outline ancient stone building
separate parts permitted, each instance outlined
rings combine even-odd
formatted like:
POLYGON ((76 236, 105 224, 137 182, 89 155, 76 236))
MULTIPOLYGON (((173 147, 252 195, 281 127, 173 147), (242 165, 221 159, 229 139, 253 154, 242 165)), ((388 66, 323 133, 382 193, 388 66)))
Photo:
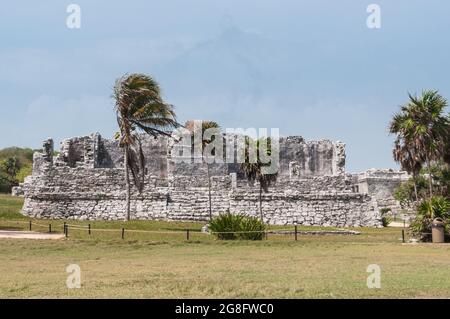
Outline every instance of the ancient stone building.
MULTIPOLYGON (((398 184, 401 178, 390 178, 387 170, 385 175, 373 173, 357 176, 345 173, 345 144, 326 140, 307 142, 300 136, 281 137, 279 143, 279 168, 277 180, 262 197, 262 205, 265 221, 271 224, 292 224, 332 226, 380 226, 379 206, 397 206, 389 191, 398 184)), ((125 189, 123 159, 123 152, 116 141, 105 139, 98 134, 65 140, 61 143, 58 155, 54 157, 54 145, 50 138, 43 143, 43 152, 34 154, 33 174, 14 192, 24 194, 25 200, 22 213, 30 217, 116 220, 125 219, 125 189)), ((131 211, 133 219, 196 220, 207 220, 209 216, 207 164, 176 160, 181 147, 174 139, 166 137, 154 138, 145 136, 142 141, 146 161, 144 190, 141 195, 132 187, 131 211)), ((231 163, 209 163, 212 189, 212 212, 216 214, 227 212, 259 216, 259 187, 249 183, 239 169, 239 165, 231 163)))
POLYGON ((402 171, 396 171, 389 169, 370 169, 357 175, 356 183, 358 192, 368 194, 376 201, 379 209, 388 208, 397 214, 402 211, 402 210, 398 201, 394 199, 393 194, 395 190, 400 184, 402 182, 406 181, 409 177, 407 173, 402 171))

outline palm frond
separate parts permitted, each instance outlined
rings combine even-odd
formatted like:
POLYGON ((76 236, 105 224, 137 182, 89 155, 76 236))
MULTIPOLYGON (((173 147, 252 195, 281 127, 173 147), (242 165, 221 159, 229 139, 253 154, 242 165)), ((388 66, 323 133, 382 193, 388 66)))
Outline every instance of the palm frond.
POLYGON ((401 106, 399 113, 394 114, 389 126, 389 133, 397 135, 393 151, 394 160, 400 163, 405 170, 414 172, 427 160, 436 160, 445 156, 449 145, 450 125, 449 117, 444 115, 443 113, 448 104, 446 99, 439 94, 437 90, 424 90, 420 97, 408 93, 409 101, 405 105, 401 106))
POLYGON ((116 80, 113 92, 113 97, 115 101, 115 109, 120 133, 118 138, 120 146, 127 149, 128 157, 128 167, 132 173, 134 183, 140 192, 142 191, 144 182, 145 159, 141 143, 139 137, 139 132, 144 132, 155 137, 162 135, 169 136, 172 128, 180 126, 177 122, 173 106, 164 102, 161 95, 161 90, 159 85, 152 77, 142 74, 127 74, 116 80))

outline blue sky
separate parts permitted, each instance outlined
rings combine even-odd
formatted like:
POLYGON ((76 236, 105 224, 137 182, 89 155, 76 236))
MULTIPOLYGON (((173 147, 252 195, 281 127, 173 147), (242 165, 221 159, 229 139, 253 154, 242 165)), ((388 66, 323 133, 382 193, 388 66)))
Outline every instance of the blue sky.
POLYGON ((397 0, 393 1, 329 0, 292 1, 258 0, 203 0, 125 1, 27 1, 15 0, 2 3, 0 13, 0 148, 14 145, 40 148, 43 138, 53 137, 57 143, 64 138, 98 132, 110 138, 116 130, 111 93, 115 79, 127 72, 140 72, 152 75, 161 83, 166 100, 175 105, 179 120, 183 122, 188 119, 213 119, 224 127, 278 127, 282 135, 301 135, 308 139, 328 139, 344 141, 347 145, 347 170, 355 172, 374 167, 387 168, 396 166, 391 157, 392 139, 386 129, 391 116, 406 99, 408 92, 419 93, 423 89, 434 88, 450 99, 450 2, 443 0, 397 0), (66 8, 71 2, 81 6, 81 29, 67 29, 66 24, 66 8), (366 27, 367 7, 371 2, 381 6, 381 29, 370 29, 366 27))

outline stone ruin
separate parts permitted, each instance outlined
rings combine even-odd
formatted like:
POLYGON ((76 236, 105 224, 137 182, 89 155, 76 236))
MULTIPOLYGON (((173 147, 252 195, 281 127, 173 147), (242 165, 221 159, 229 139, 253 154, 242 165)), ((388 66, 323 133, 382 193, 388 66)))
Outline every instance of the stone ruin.
MULTIPOLYGON (((289 224, 331 226, 341 227, 350 226, 381 227, 380 208, 401 209, 392 196, 393 189, 407 177, 405 173, 388 170, 372 170, 359 174, 348 174, 345 170, 345 144, 328 140, 306 141, 300 136, 280 137, 279 145, 280 155, 277 181, 262 196, 262 206, 265 222, 272 224, 289 224)), ((33 173, 14 192, 19 195, 23 194, 25 199, 22 214, 37 218, 95 220, 125 220, 125 186, 123 152, 117 141, 105 139, 97 134, 64 140, 61 144, 59 153, 54 157, 54 145, 51 139, 44 141, 42 153, 34 153, 33 173)), ((132 186, 131 203, 132 219, 145 220, 174 220, 207 221, 209 217, 207 163, 181 162, 175 160, 178 143, 170 137, 154 137, 144 136, 142 142, 146 162, 144 190, 141 194, 132 186)), ((240 170, 238 164, 209 164, 213 215, 228 212, 259 217, 259 185, 251 185, 240 170)))

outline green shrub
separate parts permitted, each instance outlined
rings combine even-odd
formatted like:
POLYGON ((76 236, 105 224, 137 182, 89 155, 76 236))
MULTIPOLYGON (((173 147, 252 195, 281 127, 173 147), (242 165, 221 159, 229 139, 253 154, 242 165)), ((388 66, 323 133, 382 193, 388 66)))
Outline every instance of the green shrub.
POLYGON ((210 230, 216 235, 218 239, 225 240, 232 240, 237 238, 237 234, 232 232, 241 231, 241 222, 244 216, 238 215, 234 215, 230 213, 221 214, 217 217, 213 218, 210 222, 210 230))
POLYGON ((391 210, 390 208, 384 208, 380 209, 382 223, 383 227, 387 227, 392 221, 392 217, 387 215, 391 210))
POLYGON ((237 239, 250 240, 261 240, 263 237, 265 229, 265 224, 258 219, 259 218, 233 214, 229 213, 221 214, 217 217, 213 218, 210 222, 210 230, 218 239, 223 240, 233 240, 237 239), (241 232, 249 231, 251 233, 241 233, 241 232))
MULTIPOLYGON (((447 233, 450 222, 450 201, 444 197, 440 196, 435 196, 430 199, 422 201, 417 207, 416 217, 411 224, 411 229, 414 235, 420 235, 420 236, 424 233, 431 233, 431 225, 432 221, 436 218, 440 218, 444 220, 447 233)), ((427 238, 430 236, 424 236, 427 238)))
POLYGON ((252 233, 240 233, 239 236, 240 239, 249 240, 262 240, 264 235, 265 228, 266 228, 264 223, 258 218, 254 217, 244 217, 241 221, 241 231, 249 231, 252 233))

